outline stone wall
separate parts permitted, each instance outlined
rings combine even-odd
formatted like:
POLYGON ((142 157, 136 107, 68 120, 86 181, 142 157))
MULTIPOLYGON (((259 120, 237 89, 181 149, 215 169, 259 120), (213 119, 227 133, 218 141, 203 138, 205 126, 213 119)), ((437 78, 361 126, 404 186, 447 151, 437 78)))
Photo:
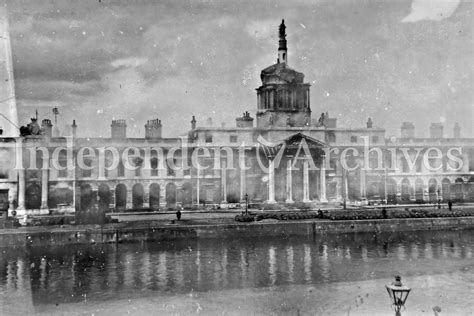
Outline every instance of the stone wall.
POLYGON ((56 228, 49 231, 43 228, 23 229, 12 229, 0 231, 0 247, 21 246, 63 246, 69 244, 113 243, 147 241, 168 241, 182 239, 209 238, 232 238, 269 236, 282 238, 295 235, 317 235, 334 233, 383 232, 392 232, 426 230, 474 229, 474 217, 459 217, 457 218, 431 218, 345 221, 305 221, 264 223, 260 222, 218 225, 198 225, 180 226, 171 224, 167 226, 157 222, 139 223, 129 226, 118 224, 108 226, 104 228, 98 227, 94 228, 74 227, 56 228))

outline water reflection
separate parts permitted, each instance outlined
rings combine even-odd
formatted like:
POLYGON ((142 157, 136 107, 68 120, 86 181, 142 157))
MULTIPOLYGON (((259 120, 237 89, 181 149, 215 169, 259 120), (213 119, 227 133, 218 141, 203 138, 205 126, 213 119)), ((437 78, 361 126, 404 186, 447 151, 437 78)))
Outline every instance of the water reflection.
POLYGON ((472 266, 471 258, 474 247, 474 231, 434 232, 382 235, 363 234, 330 236, 313 238, 307 237, 273 239, 210 240, 114 245, 102 245, 83 247, 70 247, 52 250, 44 249, 32 249, 24 250, 4 249, 0 261, 0 295, 4 300, 3 304, 9 304, 9 298, 23 298, 27 305, 53 304, 78 301, 115 299, 149 295, 158 292, 187 293, 193 291, 211 291, 235 288, 250 288, 296 284, 314 284, 326 282, 352 281, 392 277, 396 273, 407 275, 419 275, 459 270, 460 266, 472 266))

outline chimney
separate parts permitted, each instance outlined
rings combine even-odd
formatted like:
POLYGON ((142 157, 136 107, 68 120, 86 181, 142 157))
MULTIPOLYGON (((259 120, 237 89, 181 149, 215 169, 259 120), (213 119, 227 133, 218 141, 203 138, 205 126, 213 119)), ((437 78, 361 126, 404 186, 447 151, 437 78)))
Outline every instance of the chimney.
POLYGON ((458 122, 456 122, 454 127, 453 130, 453 134, 454 138, 461 138, 461 130, 460 126, 458 122))
POLYGON ((329 113, 327 112, 326 112, 324 117, 323 124, 326 128, 336 128, 337 126, 337 118, 335 118, 329 117, 329 113))
POLYGON ((196 122, 197 122, 194 115, 192 117, 191 124, 191 128, 192 130, 196 129, 196 122))
POLYGON ((50 119, 43 119, 42 122, 41 126, 43 131, 43 134, 47 137, 52 137, 52 132, 53 126, 50 119))
POLYGON ((127 125, 126 124, 126 120, 122 119, 117 119, 119 120, 112 120, 111 129, 111 137, 115 139, 125 139, 126 137, 126 129, 127 125))
POLYGON ((415 128, 412 122, 403 122, 401 128, 401 138, 414 138, 415 136, 415 128))
POLYGON ((247 111, 245 112, 244 112, 242 117, 240 117, 236 118, 236 126, 239 128, 252 128, 253 126, 253 120, 254 120, 250 115, 248 111, 247 111))
POLYGON ((373 122, 371 118, 369 117, 367 122, 366 125, 367 128, 372 128, 373 126, 373 122))
POLYGON ((77 132, 77 127, 75 119, 74 118, 72 125, 71 124, 72 132, 72 137, 76 138, 77 132))
POLYGON ((145 138, 148 139, 160 139, 162 136, 162 127, 161 120, 157 119, 152 119, 154 120, 148 120, 146 124, 145 125, 145 138))
POLYGON ((432 123, 430 127, 430 138, 443 138, 443 124, 441 123, 432 123))

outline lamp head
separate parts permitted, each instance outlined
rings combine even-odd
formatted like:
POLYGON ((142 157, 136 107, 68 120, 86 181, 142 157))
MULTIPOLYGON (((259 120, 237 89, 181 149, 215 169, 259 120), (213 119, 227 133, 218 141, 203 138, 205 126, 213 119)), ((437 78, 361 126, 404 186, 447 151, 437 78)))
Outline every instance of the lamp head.
POLYGON ((401 281, 401 277, 396 275, 395 279, 395 283, 394 281, 391 285, 386 285, 386 287, 387 291, 395 310, 398 311, 404 306, 408 296, 411 289, 403 285, 401 281))

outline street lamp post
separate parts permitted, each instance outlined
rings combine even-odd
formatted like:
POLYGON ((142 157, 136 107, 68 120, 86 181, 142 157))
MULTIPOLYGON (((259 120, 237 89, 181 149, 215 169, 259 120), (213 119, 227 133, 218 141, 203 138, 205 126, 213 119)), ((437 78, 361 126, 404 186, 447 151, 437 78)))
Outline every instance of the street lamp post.
POLYGON ((411 289, 403 285, 401 281, 401 277, 399 276, 395 276, 395 282, 394 282, 390 285, 386 285, 386 287, 387 291, 392 303, 392 307, 395 311, 395 315, 397 316, 401 316, 401 309, 404 308, 405 303, 407 299, 408 295, 411 290, 411 289))

